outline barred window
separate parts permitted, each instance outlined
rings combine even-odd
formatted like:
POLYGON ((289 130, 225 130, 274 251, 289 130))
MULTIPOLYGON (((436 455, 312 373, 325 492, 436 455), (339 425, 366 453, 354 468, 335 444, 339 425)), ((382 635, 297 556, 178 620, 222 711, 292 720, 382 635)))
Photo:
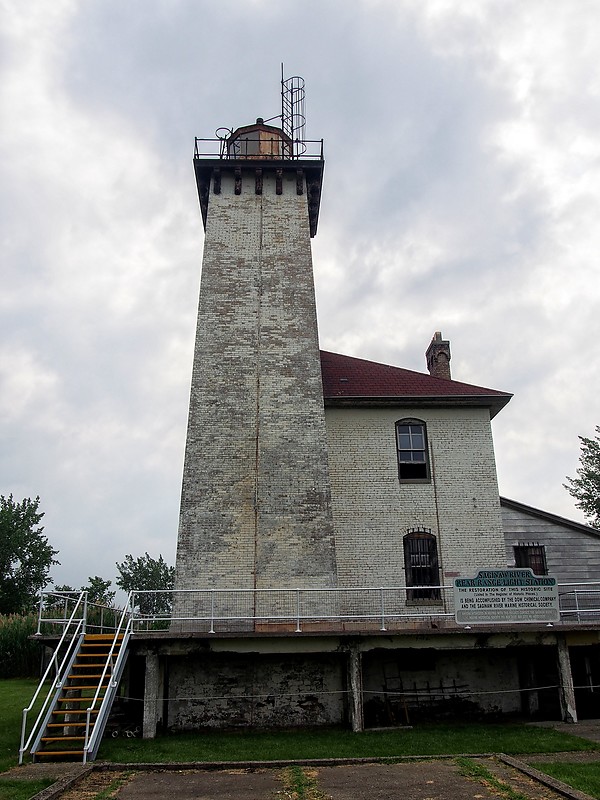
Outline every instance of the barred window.
POLYGON ((407 601, 432 600, 441 600, 441 595, 439 585, 439 570, 437 544, 436 537, 428 530, 410 530, 404 537, 404 555, 406 586, 410 587, 415 586, 420 588, 412 589, 407 589, 407 601))
POLYGON ((548 575, 545 551, 545 547, 537 543, 527 543, 519 542, 519 544, 514 546, 515 566, 522 568, 531 568, 535 575, 548 575))
POLYGON ((396 436, 399 476, 401 481, 420 481, 429 480, 429 463, 428 458, 426 428, 425 423, 419 420, 405 419, 396 422, 396 436))

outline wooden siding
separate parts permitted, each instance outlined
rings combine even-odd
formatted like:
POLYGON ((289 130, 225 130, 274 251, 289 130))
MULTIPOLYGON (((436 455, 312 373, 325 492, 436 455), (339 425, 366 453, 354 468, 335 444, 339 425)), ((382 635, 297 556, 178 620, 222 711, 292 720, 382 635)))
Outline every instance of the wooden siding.
POLYGON ((502 518, 505 538, 508 566, 514 566, 514 546, 523 543, 539 544, 545 546, 548 573, 556 577, 559 582, 592 581, 600 581, 600 532, 594 532, 591 528, 544 514, 544 512, 536 513, 536 509, 524 510, 506 505, 505 501, 501 501, 502 518))

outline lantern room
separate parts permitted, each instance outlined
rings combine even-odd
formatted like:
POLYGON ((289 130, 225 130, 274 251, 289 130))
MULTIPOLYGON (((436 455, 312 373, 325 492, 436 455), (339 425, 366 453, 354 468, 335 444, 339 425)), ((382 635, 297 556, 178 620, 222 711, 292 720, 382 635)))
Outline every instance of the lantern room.
POLYGON ((279 128, 264 123, 263 119, 258 117, 255 124, 241 127, 235 130, 227 140, 227 154, 230 159, 266 159, 271 160, 288 159, 293 157, 293 147, 292 140, 279 128))

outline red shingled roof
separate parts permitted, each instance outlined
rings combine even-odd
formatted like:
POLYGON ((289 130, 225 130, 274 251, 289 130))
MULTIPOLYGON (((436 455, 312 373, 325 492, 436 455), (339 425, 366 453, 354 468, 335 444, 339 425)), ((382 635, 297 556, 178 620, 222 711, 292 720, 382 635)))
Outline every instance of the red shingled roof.
POLYGON ((330 401, 347 399, 366 400, 401 398, 408 398, 426 401, 430 404, 434 401, 465 403, 489 406, 494 410, 492 416, 510 400, 511 394, 456 381, 433 377, 426 374, 362 359, 321 351, 321 362, 324 396, 326 401, 330 401))

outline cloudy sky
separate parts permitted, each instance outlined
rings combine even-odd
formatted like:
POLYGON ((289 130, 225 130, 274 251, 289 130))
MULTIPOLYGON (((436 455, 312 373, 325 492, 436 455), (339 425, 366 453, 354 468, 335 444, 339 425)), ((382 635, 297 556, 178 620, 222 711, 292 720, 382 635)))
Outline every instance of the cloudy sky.
POLYGON ((600 2, 590 0, 151 0, 0 0, 0 217, 2 252, 0 295, 0 493, 41 497, 46 533, 60 553, 54 580, 79 586, 91 575, 114 578, 116 561, 146 551, 173 564, 203 235, 191 160, 195 136, 212 136, 217 127, 242 125, 279 112, 280 67, 307 80, 307 137, 325 139, 325 181, 318 235, 313 244, 322 348, 425 372, 424 352, 435 329, 451 340, 453 377, 516 395, 493 423, 501 494, 583 522, 562 482, 578 468, 579 434, 591 436, 599 423, 600 257, 600 2))

